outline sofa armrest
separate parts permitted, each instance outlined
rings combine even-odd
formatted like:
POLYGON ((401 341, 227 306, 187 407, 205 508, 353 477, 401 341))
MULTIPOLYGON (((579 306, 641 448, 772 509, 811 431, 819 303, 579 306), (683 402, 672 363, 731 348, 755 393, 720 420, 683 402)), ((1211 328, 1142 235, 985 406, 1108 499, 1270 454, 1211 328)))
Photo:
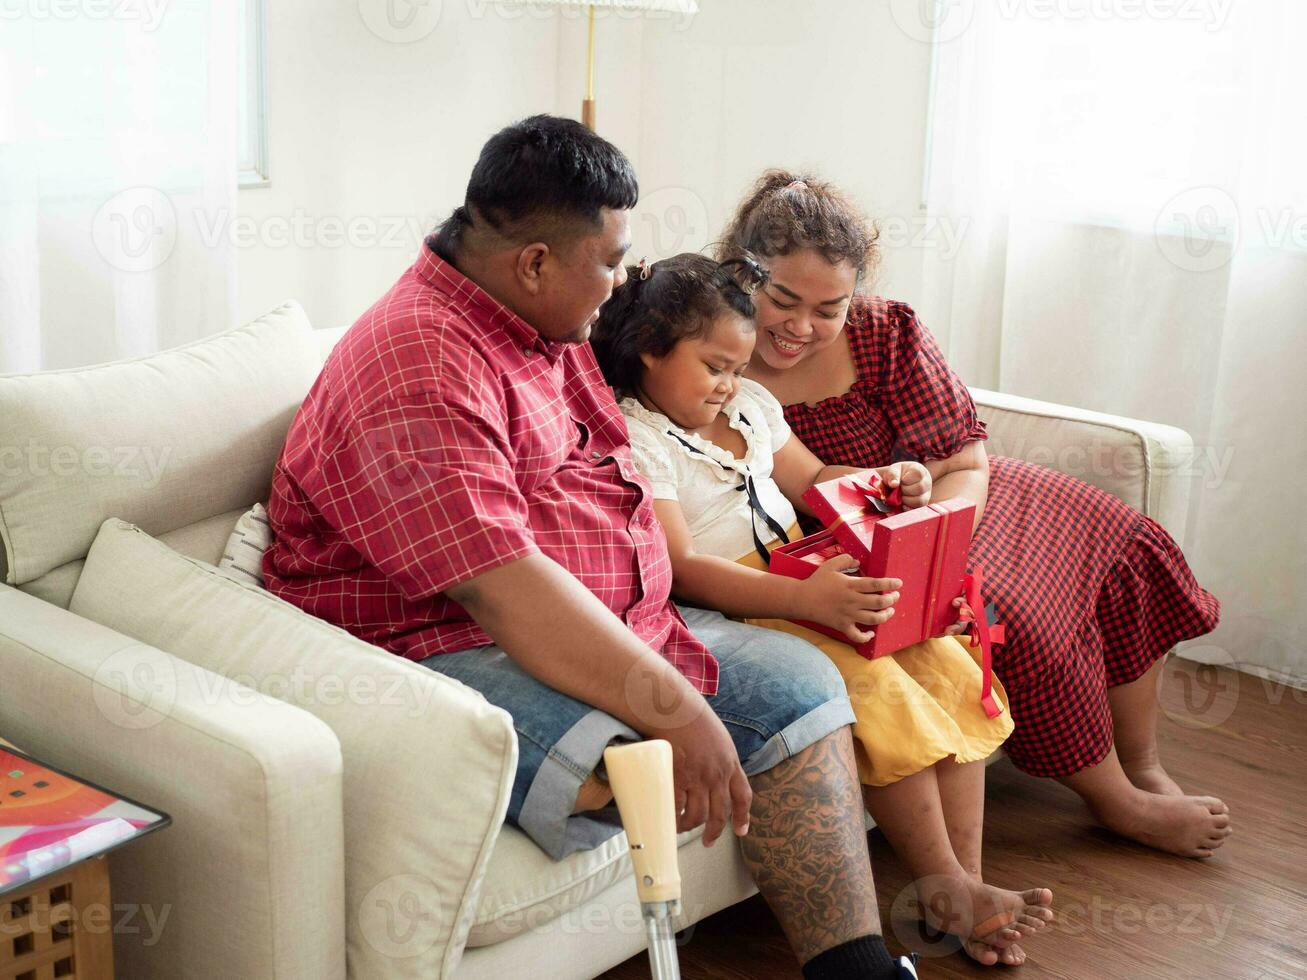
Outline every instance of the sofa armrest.
POLYGON ((373 646, 257 588, 233 581, 212 566, 184 557, 132 525, 107 520, 88 555, 70 607, 73 612, 214 673, 272 695, 316 716, 336 734, 343 762, 347 967, 352 976, 423 977, 452 976, 475 916, 478 892, 508 807, 517 761, 517 738, 510 716, 455 680, 373 646))
POLYGON ((1190 501, 1190 475, 1195 449, 1189 433, 1171 426, 1102 413, 987 390, 971 388, 980 417, 987 423, 990 436, 986 446, 991 455, 1006 456, 1044 465, 1080 479, 1118 497, 1161 524, 1177 539, 1183 539, 1190 501))
POLYGON ((24 751, 172 815, 173 825, 110 856, 114 902, 136 909, 131 928, 115 929, 115 959, 119 976, 324 977, 345 977, 343 847, 340 750, 332 731, 314 716, 11 588, 0 585, 0 732, 24 751))

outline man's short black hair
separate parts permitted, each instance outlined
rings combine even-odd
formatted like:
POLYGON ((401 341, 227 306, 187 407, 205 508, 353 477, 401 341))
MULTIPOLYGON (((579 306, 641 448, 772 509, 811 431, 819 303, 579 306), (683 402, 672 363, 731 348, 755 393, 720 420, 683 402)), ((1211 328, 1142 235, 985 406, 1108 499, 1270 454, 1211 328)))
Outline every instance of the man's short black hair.
POLYGON ((638 183, 630 162, 618 148, 575 120, 540 114, 513 124, 496 133, 485 143, 469 180, 464 202, 437 230, 429 244, 447 261, 457 253, 464 229, 492 230, 497 236, 515 244, 573 236, 602 228, 602 209, 629 210, 638 201, 638 183))

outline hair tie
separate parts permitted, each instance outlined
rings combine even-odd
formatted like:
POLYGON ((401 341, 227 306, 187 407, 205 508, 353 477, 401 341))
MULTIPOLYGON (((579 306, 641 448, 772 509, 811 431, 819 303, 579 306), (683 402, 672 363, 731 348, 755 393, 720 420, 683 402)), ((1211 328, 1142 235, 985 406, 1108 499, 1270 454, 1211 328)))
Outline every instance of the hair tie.
POLYGON ((809 188, 808 184, 801 178, 797 178, 788 184, 785 189, 788 191, 793 190, 797 191, 808 190, 809 188))
POLYGON ((746 295, 752 296, 760 286, 770 281, 769 271, 750 254, 742 257, 746 274, 745 281, 740 284, 746 295))
POLYGON ((638 265, 638 277, 639 281, 646 281, 651 277, 652 271, 652 267, 646 257, 642 257, 638 265))
POLYGON ((767 269, 763 266, 748 252, 737 257, 726 260, 719 265, 717 272, 719 286, 732 284, 746 295, 752 297, 759 287, 767 283, 770 277, 767 269))

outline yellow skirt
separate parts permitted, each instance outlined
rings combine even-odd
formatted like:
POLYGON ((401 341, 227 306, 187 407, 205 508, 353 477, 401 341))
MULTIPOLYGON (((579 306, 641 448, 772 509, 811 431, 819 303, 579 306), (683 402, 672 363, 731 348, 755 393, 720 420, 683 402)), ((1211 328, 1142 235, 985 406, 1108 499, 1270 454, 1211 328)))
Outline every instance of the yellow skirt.
MULTIPOLYGON (((811 642, 837 666, 846 684, 856 719, 852 730, 861 783, 871 786, 886 786, 951 756, 960 764, 985 759, 1006 740, 1013 728, 1006 693, 995 676, 992 691, 1004 711, 995 719, 988 718, 979 701, 983 679, 980 650, 954 637, 934 638, 874 660, 861 657, 851 645, 785 620, 773 619, 745 619, 747 623, 789 633, 811 642)), ((756 552, 740 558, 738 563, 761 569, 765 567, 756 552)))

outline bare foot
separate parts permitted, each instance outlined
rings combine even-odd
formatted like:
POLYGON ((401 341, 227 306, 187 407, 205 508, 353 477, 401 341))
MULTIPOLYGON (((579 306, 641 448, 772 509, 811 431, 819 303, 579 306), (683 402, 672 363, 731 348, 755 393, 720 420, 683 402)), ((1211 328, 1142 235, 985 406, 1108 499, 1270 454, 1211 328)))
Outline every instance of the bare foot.
POLYGON ((1131 760, 1121 757, 1120 761, 1123 769, 1132 784, 1139 789, 1155 794, 1171 796, 1182 796, 1186 795, 1179 785, 1172 779, 1162 766, 1154 751, 1147 759, 1131 760))
POLYGON ((984 965, 992 965, 996 963, 1008 966, 1019 966, 1025 963, 1027 955, 1022 947, 1015 943, 1002 948, 992 947, 982 943, 964 944, 964 949, 974 960, 978 956, 969 949, 965 949, 965 946, 974 946, 977 951, 988 949, 995 954, 996 959, 988 958, 984 960, 977 960, 984 965))
POLYGON ((1179 785, 1173 780, 1160 764, 1133 769, 1129 768, 1125 769, 1127 776, 1134 785, 1141 790, 1160 795, 1182 797, 1186 795, 1179 785))
MULTIPOLYGON (((1010 945, 1001 948, 992 946, 997 955, 997 963, 1009 966, 1018 966, 1024 964, 1028 956, 1022 947, 1015 942, 1010 945)), ((983 886, 983 878, 978 870, 966 869, 973 883, 983 886)))
POLYGON ((1024 950, 1020 945, 1014 943, 1011 945, 997 951, 999 963, 1004 965, 1013 966, 1018 966, 1023 964, 1027 960, 1027 955, 1024 950))
POLYGON ((1181 856, 1201 858, 1209 857, 1221 846, 1232 832, 1228 806, 1215 797, 1205 797, 1166 795, 1141 790, 1122 801, 1121 805, 1096 811, 1097 818, 1115 832, 1151 847, 1181 856))
POLYGON ((1016 892, 992 887, 962 872, 959 876, 932 875, 917 881, 916 886, 922 917, 930 928, 953 935, 958 939, 967 955, 983 965, 994 965, 1000 962, 1017 965, 1025 959, 1024 951, 1010 952, 1016 941, 1039 930, 1053 918, 1051 891, 1042 887, 1016 892))

